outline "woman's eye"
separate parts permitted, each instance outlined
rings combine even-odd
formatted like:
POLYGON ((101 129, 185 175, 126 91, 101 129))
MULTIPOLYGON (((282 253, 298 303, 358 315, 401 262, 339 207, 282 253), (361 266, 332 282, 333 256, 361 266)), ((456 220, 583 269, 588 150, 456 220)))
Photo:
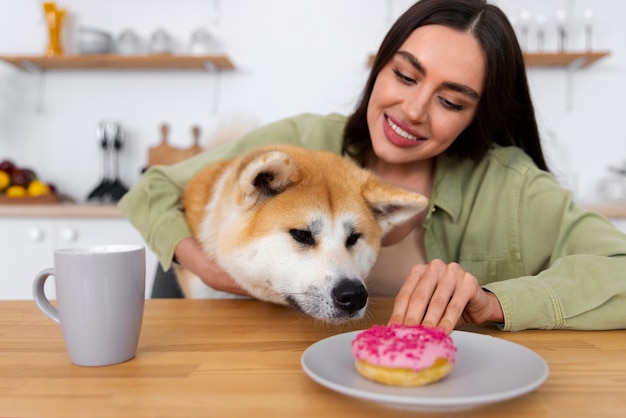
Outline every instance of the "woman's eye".
POLYGON ((397 69, 394 69, 393 71, 397 79, 404 84, 414 84, 415 82, 415 80, 405 75, 397 69))
POLYGON ((442 97, 440 97, 440 100, 444 107, 454 111, 460 111, 464 109, 465 107, 461 105, 458 105, 442 97))

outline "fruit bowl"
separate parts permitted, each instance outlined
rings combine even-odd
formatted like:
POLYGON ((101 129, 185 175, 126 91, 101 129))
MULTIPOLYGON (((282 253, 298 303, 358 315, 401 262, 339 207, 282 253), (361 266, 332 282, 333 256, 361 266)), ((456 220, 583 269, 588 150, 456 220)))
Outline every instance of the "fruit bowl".
POLYGON ((0 204, 37 204, 58 203, 60 199, 56 191, 56 187, 52 184, 41 181, 35 171, 29 168, 19 167, 10 160, 6 159, 0 162, 0 204))

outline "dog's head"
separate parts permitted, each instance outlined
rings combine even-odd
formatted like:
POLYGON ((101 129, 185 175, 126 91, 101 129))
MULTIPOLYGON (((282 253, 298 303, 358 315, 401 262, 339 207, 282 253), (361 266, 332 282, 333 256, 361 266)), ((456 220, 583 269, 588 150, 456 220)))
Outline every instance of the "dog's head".
POLYGON ((386 184, 371 173, 335 154, 308 150, 290 146, 274 146, 257 150, 243 156, 223 181, 219 203, 210 208, 212 221, 205 222, 207 242, 203 243, 218 263, 252 295, 260 299, 293 306, 311 316, 331 322, 363 317, 369 297, 363 281, 376 260, 382 236, 396 225, 408 220, 427 206, 427 199, 422 195, 386 184))

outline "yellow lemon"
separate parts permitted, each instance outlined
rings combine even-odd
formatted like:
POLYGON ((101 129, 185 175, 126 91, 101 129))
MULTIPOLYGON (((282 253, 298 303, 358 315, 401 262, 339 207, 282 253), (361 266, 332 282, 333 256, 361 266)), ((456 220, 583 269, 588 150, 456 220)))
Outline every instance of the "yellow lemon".
POLYGON ((48 185, 38 180, 32 180, 28 186, 27 192, 29 196, 38 196, 45 195, 50 193, 50 189, 48 185))
POLYGON ((17 185, 13 185, 7 188, 5 193, 7 197, 23 197, 27 195, 27 193, 26 189, 22 186, 17 185))
POLYGON ((11 181, 10 175, 5 171, 0 171, 0 191, 5 189, 6 188, 10 185, 11 181))

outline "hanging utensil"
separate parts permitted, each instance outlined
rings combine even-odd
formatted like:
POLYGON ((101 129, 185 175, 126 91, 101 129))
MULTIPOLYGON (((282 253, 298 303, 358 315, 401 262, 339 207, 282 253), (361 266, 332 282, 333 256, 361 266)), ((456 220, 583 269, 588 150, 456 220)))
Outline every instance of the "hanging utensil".
POLYGON ((128 190, 121 180, 119 173, 119 154, 125 142, 125 134, 123 129, 118 123, 107 121, 99 124, 96 129, 96 136, 100 144, 103 151, 103 175, 100 183, 88 196, 87 200, 102 203, 117 203, 128 190))
POLYGON ((112 138, 112 144, 109 145, 113 153, 113 163, 112 165, 113 181, 109 190, 110 199, 114 202, 118 202, 127 191, 128 193, 128 189, 122 182, 119 175, 119 154, 125 142, 125 134, 122 128, 118 125, 114 135, 112 138))
POLYGON ((106 194, 110 186, 109 171, 109 149, 108 151, 109 144, 106 132, 105 131, 105 125, 103 121, 96 126, 96 138, 102 150, 102 157, 103 161, 102 166, 102 172, 101 181, 87 197, 87 201, 101 200, 106 194))

